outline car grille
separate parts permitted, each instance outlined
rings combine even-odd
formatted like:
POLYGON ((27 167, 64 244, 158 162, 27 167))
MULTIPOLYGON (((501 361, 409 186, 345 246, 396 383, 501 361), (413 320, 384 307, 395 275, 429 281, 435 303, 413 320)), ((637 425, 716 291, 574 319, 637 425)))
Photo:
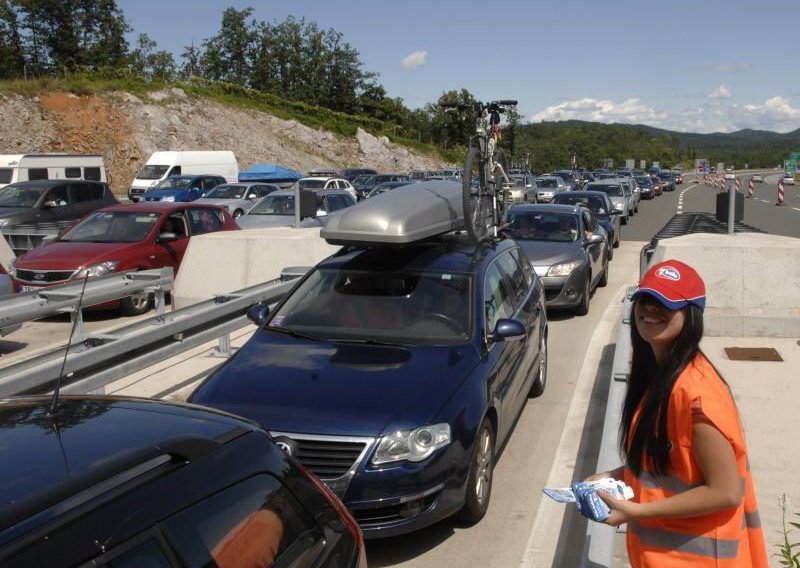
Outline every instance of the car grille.
POLYGON ((144 194, 146 190, 143 188, 130 188, 128 192, 132 195, 139 195, 144 194))
POLYGON ((75 270, 62 271, 48 270, 38 270, 16 269, 15 276, 17 280, 34 283, 52 283, 63 282, 69 280, 75 270), (37 278, 36 275, 42 275, 42 278, 37 278))
POLYGON ((439 494, 438 492, 422 499, 420 503, 420 507, 415 513, 411 514, 405 513, 406 508, 403 504, 393 505, 384 507, 365 509, 358 509, 350 510, 353 516, 360 526, 365 527, 372 525, 380 525, 404 520, 410 518, 428 510, 436 500, 439 494))
POLYGON ((557 289, 550 288, 546 288, 545 291, 545 298, 546 302, 548 302, 554 300, 561 293, 562 289, 563 288, 555 288, 557 289))
POLYGON ((371 439, 329 436, 316 436, 271 432, 276 439, 283 437, 291 439, 296 445, 296 449, 291 453, 294 458, 318 477, 329 480, 339 478, 347 474, 358 462, 371 439))

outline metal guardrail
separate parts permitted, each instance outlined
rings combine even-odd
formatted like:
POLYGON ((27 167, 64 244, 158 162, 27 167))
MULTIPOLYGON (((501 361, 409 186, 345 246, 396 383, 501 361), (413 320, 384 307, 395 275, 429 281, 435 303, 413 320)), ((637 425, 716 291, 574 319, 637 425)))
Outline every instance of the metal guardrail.
POLYGON ((13 252, 18 257, 28 251, 40 246, 45 242, 47 237, 55 236, 64 229, 74 224, 77 219, 56 222, 35 224, 25 224, 12 227, 6 227, 0 228, 0 233, 6 240, 13 252))
POLYGON ((172 267, 157 269, 116 273, 90 279, 84 284, 83 280, 77 280, 64 284, 39 288, 23 293, 0 297, 0 328, 6 329, 31 321, 63 313, 69 313, 73 321, 77 320, 73 343, 81 343, 85 341, 82 316, 82 310, 77 308, 80 300, 82 307, 97 305, 142 293, 153 293, 155 300, 155 307, 157 316, 164 316, 165 293, 171 291, 174 279, 172 267))
MULTIPOLYGON (((297 280, 282 278, 189 306, 131 324, 107 334, 89 334, 80 346, 71 347, 65 363, 63 393, 81 394, 94 392, 108 384, 192 348, 217 338, 223 338, 234 331, 249 324, 245 314, 250 306, 262 302, 270 304, 276 302, 291 289, 297 280)), ((65 353, 64 347, 0 369, 0 398, 28 393, 45 392, 51 388, 58 377, 65 353)))
MULTIPOLYGON (((616 468, 621 464, 618 449, 620 420, 630 372, 631 343, 630 334, 632 295, 636 288, 632 286, 628 288, 624 302, 612 366, 611 381, 608 394, 597 466, 595 471, 605 471, 616 468)), ((582 568, 611 568, 614 556, 614 541, 617 531, 624 532, 623 526, 618 529, 600 523, 588 522, 586 541, 588 545, 584 553, 582 568)))

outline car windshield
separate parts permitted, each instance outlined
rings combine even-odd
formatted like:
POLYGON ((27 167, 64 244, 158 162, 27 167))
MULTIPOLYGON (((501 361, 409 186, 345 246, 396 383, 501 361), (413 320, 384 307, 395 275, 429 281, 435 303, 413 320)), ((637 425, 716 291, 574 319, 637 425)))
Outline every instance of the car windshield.
POLYGON ((568 205, 583 204, 594 213, 604 215, 607 213, 605 201, 604 199, 598 196, 587 196, 575 195, 571 192, 559 194, 554 200, 554 204, 564 204, 568 205))
POLYGON ((294 215, 294 195, 271 195, 266 197, 256 204, 247 215, 294 215))
POLYGON ((575 215, 567 213, 559 213, 539 211, 512 211, 510 218, 511 225, 520 239, 559 242, 575 242, 578 238, 578 223, 575 215))
POLYGON ((537 186, 540 188, 548 188, 550 189, 559 187, 557 180, 551 178, 549 179, 537 179, 537 186))
POLYGON ((159 213, 113 211, 101 211, 93 214, 65 233, 59 240, 63 242, 91 242, 114 243, 131 243, 143 240, 149 233, 162 214, 159 213))
POLYGON ((223 184, 216 187, 204 196, 205 198, 228 199, 243 199, 247 188, 248 187, 243 185, 223 184))
POLYGON ((672 178, 672 174, 668 172, 662 172, 658 174, 657 174, 659 178, 666 180, 671 180, 672 178))
POLYGON ((644 187, 651 187, 652 183, 649 179, 642 177, 638 177, 636 178, 635 178, 637 183, 641 186, 644 187))
POLYGON ((15 185, 8 185, 0 190, 0 207, 32 207, 37 203, 45 188, 41 187, 23 187, 15 185))
POLYGON ((189 184, 192 178, 181 177, 168 177, 157 184, 153 189, 185 189, 189 184))
POLYGON ((327 181, 326 179, 307 179, 305 180, 299 180, 298 183, 301 189, 323 189, 327 181))
POLYGON ((377 271, 342 268, 317 268, 292 294, 271 319, 267 328, 292 331, 330 340, 377 341, 406 344, 459 344, 468 341, 471 334, 471 312, 466 307, 471 305, 471 276, 463 274, 408 271, 377 271))
POLYGON ((513 177, 509 178, 514 182, 514 186, 517 187, 524 187, 526 186, 525 179, 524 177, 513 177))
POLYGON ((621 197, 624 195, 622 189, 621 185, 617 184, 608 184, 596 185, 592 184, 587 187, 587 190, 596 191, 601 191, 605 193, 610 196, 617 196, 621 197))
POLYGON ((374 175, 375 174, 363 174, 355 178, 352 182, 353 185, 362 185, 368 182, 374 175))
POLYGON ((160 179, 166 172, 169 166, 163 165, 146 165, 140 170, 136 176, 137 179, 147 180, 151 180, 160 179))

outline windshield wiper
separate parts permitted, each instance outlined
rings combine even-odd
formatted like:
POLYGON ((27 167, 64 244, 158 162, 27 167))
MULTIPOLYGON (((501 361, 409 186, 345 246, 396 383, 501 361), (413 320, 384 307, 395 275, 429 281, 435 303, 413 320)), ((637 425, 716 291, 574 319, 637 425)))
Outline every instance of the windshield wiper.
POLYGON ((410 343, 403 343, 394 341, 371 339, 349 338, 332 338, 328 340, 335 343, 348 343, 361 344, 385 346, 410 346, 410 343))
POLYGON ((296 331, 288 328, 269 326, 262 329, 280 333, 292 336, 292 337, 312 340, 315 341, 326 341, 326 339, 314 335, 296 331))

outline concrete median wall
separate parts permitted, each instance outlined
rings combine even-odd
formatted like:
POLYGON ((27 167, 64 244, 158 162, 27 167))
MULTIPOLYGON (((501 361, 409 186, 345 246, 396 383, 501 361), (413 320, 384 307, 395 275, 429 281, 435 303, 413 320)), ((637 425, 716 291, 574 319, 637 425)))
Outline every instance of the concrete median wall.
POLYGON ((795 337, 800 335, 800 239, 756 233, 741 233, 734 236, 724 235, 696 234, 666 239, 659 242, 650 264, 676 258, 695 268, 704 280, 707 288, 707 304, 704 321, 706 334, 710 336, 745 337, 795 337))
POLYGON ((211 298, 215 295, 227 293, 278 278, 283 268, 291 266, 312 266, 337 251, 341 247, 328 245, 319 235, 320 228, 304 228, 298 229, 282 227, 262 229, 224 232, 192 237, 175 281, 173 303, 178 308, 211 298))

